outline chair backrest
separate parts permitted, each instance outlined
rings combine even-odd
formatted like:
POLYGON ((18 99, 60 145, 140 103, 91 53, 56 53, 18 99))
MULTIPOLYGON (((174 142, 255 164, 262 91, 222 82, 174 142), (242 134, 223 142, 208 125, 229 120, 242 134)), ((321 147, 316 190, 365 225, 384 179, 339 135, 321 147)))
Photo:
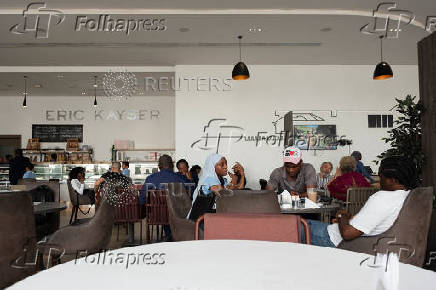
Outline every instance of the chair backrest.
POLYGON ((97 252, 103 249, 106 249, 110 242, 112 234, 112 229, 114 221, 114 207, 110 204, 106 198, 103 198, 99 209, 89 221, 89 222, 77 225, 69 225, 60 229, 51 235, 47 243, 51 245, 55 245, 59 248, 65 250, 65 254, 77 254, 78 251, 87 251, 88 254, 97 252))
POLYGON ((197 233, 199 225, 204 219, 204 240, 223 239, 252 240, 272 241, 301 243, 301 222, 305 225, 306 238, 310 244, 310 230, 306 222, 297 215, 265 214, 220 214, 206 214, 199 218, 196 223, 196 239, 198 239, 197 233))
POLYGON ((405 201, 398 217, 390 229, 383 233, 375 236, 362 236, 353 240, 341 242, 337 247, 342 249, 370 254, 392 252, 399 252, 401 262, 417 266, 422 268, 425 258, 428 232, 432 213, 433 197, 433 187, 427 187, 425 188, 417 188, 411 191, 405 201))
POLYGON ((77 197, 77 193, 73 188, 71 184, 71 180, 69 178, 67 181, 67 186, 69 194, 70 200, 73 206, 78 206, 77 197))
POLYGON ((216 206, 217 213, 246 213, 269 214, 276 214, 280 213, 280 206, 278 202, 277 194, 273 191, 239 190, 235 190, 231 191, 227 190, 222 190, 224 191, 220 191, 221 196, 216 200, 217 208, 216 206))
POLYGON ((169 183, 166 198, 167 202, 168 214, 168 220, 171 228, 172 236, 175 241, 186 241, 194 239, 194 234, 195 224, 192 220, 186 219, 186 217, 191 207, 191 200, 183 184, 179 183, 169 183))
POLYGON ((146 196, 146 222, 150 225, 169 225, 168 218, 168 211, 166 199, 166 190, 148 190, 146 196))
POLYGON ((348 212, 352 215, 353 215, 357 214, 364 205, 371 195, 378 191, 378 189, 373 187, 350 187, 347 191, 347 198, 345 203, 347 212, 348 212))
POLYGON ((0 289, 4 289, 17 281, 21 280, 30 275, 34 274, 36 269, 34 262, 36 257, 36 238, 32 199, 29 193, 25 192, 14 192, 0 195, 0 274, 0 289))
POLYGON ((169 204, 168 199, 170 199, 174 211, 176 215, 176 216, 180 217, 185 218, 191 207, 192 203, 188 193, 186 189, 182 183, 168 183, 167 188, 167 203, 169 208, 169 204))
POLYGON ((115 214, 114 221, 117 222, 135 222, 141 220, 141 207, 139 204, 138 197, 136 194, 136 196, 129 198, 129 200, 125 203, 115 208, 115 214))

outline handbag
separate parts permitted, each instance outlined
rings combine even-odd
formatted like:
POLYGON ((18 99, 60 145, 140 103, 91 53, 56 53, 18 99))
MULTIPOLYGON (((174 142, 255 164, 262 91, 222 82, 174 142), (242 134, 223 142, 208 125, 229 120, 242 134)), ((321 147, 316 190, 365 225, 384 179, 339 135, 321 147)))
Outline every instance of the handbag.
POLYGON ((211 193, 206 195, 202 190, 201 187, 197 196, 192 206, 191 213, 190 211, 189 219, 195 221, 202 215, 206 213, 215 213, 216 211, 213 207, 215 203, 215 194, 211 193))

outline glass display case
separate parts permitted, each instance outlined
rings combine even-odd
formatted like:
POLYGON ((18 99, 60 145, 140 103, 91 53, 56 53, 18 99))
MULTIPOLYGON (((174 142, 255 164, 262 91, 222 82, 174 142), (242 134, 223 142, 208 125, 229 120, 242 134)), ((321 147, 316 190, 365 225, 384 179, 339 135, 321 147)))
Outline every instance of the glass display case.
POLYGON ((5 185, 9 184, 9 164, 7 163, 0 163, 0 185, 5 185))
MULTIPOLYGON (((99 177, 110 169, 112 163, 106 162, 108 163, 79 164, 68 164, 46 163, 41 163, 35 164, 34 171, 38 180, 58 179, 61 181, 66 181, 69 177, 68 175, 72 168, 77 167, 84 167, 86 170, 85 182, 88 186, 92 186, 99 177)), ((158 171, 157 162, 133 162, 129 164, 130 176, 134 184, 142 184, 148 175, 158 171)))

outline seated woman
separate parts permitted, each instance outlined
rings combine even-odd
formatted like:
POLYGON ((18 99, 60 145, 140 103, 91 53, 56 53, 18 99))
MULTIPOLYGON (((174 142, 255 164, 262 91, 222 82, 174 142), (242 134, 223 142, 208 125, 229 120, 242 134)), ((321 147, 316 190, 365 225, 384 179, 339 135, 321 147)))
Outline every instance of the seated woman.
POLYGON ((225 157, 219 154, 211 154, 206 159, 198 185, 195 190, 193 196, 193 200, 191 209, 186 218, 196 221, 202 214, 207 213, 215 212, 215 197, 220 196, 219 191, 225 188, 230 189, 235 189, 236 185, 228 184, 224 177, 228 174, 227 169, 227 161, 225 157))
POLYGON ((340 159, 339 166, 332 180, 328 183, 327 187, 332 197, 336 198, 340 200, 346 201, 347 189, 351 187, 369 187, 371 186, 367 180, 361 174, 354 171, 356 167, 356 161, 353 157, 349 156, 345 156, 340 159))
POLYGON ((70 171, 69 176, 72 188, 79 194, 88 196, 91 202, 91 204, 95 204, 95 193, 93 189, 89 189, 85 188, 84 179, 85 181, 85 168, 81 167, 75 167, 70 171))

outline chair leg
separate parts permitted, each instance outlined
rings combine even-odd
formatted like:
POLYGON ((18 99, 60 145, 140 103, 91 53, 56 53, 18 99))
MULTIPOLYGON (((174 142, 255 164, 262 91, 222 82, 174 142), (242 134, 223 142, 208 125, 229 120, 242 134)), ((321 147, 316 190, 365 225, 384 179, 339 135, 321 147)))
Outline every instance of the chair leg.
POLYGON ((76 214, 77 217, 77 207, 75 206, 73 206, 72 213, 71 215, 69 224, 72 224, 73 216, 76 214))
POLYGON ((146 242, 147 244, 150 243, 150 232, 149 225, 146 220, 146 242))
POLYGON ((79 204, 76 208, 75 216, 74 221, 74 222, 77 221, 77 216, 79 209, 79 204))
POLYGON ((140 245, 142 245, 142 220, 140 220, 140 245))

